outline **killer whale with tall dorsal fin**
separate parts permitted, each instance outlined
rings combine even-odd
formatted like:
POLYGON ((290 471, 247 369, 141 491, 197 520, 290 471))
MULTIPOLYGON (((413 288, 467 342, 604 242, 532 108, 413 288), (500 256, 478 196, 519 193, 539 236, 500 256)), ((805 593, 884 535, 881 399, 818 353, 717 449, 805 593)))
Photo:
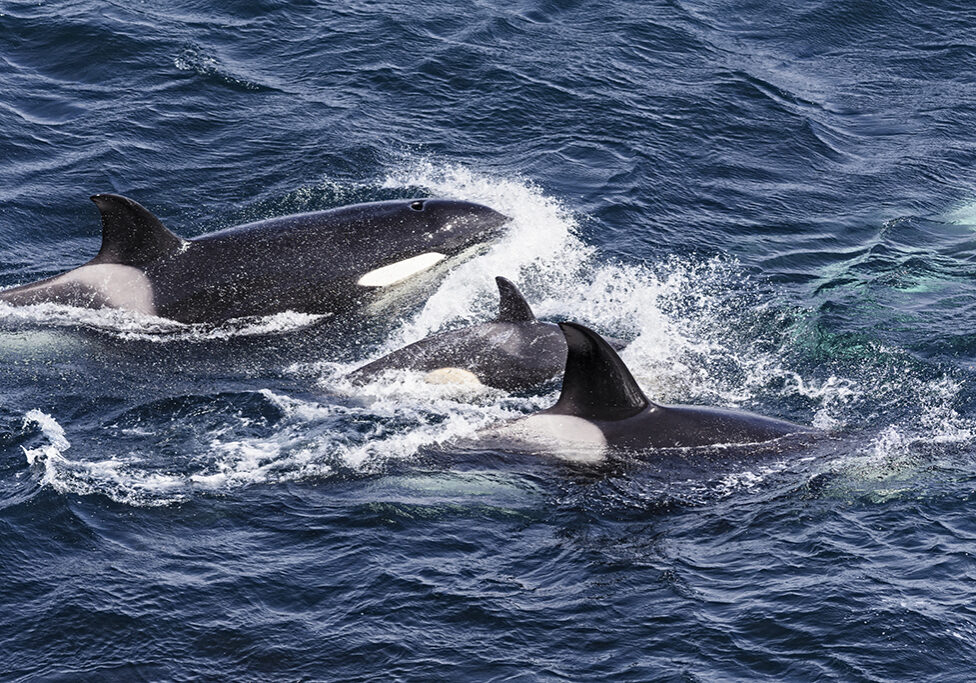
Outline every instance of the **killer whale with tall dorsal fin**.
POLYGON ((427 373, 428 382, 475 382, 508 391, 518 391, 533 388, 559 375, 565 366, 567 350, 565 337, 557 325, 538 321, 530 306, 514 283, 501 276, 495 278, 499 293, 498 315, 493 321, 429 336, 355 369, 346 376, 353 382, 361 385, 391 370, 408 370, 427 373))
POLYGON ((472 249, 497 237, 508 218, 486 206, 465 201, 442 199, 395 200, 353 205, 329 210, 273 218, 187 239, 176 236, 141 204, 117 194, 98 194, 90 197, 100 211, 103 226, 101 250, 91 261, 72 270, 41 281, 0 291, 0 300, 16 306, 50 302, 90 308, 113 308, 168 318, 184 323, 219 322, 233 318, 268 315, 288 310, 314 314, 346 314, 360 309, 377 300, 377 293, 404 282, 440 264, 468 256, 472 249))
POLYGON ((596 332, 576 323, 558 323, 569 345, 561 393, 556 405, 507 424, 484 430, 482 443, 497 438, 506 447, 545 453, 570 460, 595 462, 603 460, 609 451, 757 444, 793 435, 817 435, 816 430, 782 420, 744 411, 693 405, 660 405, 649 400, 615 350, 596 332))

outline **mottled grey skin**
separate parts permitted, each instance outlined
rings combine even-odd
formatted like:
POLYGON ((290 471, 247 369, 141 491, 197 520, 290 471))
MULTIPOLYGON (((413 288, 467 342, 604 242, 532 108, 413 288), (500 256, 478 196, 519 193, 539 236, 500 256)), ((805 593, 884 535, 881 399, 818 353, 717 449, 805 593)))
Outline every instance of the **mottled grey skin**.
POLYGON ((461 368, 474 374, 483 384, 509 391, 517 391, 532 388, 558 375, 565 365, 567 349, 565 338, 557 325, 537 321, 530 307, 513 283, 503 277, 496 277, 500 295, 499 314, 494 321, 430 336, 356 369, 347 376, 357 384, 370 381, 385 371, 403 369, 425 372, 446 368, 461 368))
POLYGON ((140 204, 119 195, 101 194, 92 197, 102 215, 103 239, 100 253, 85 265, 53 278, 0 292, 0 300, 16 305, 52 302, 93 308, 112 307, 161 316, 183 322, 217 322, 236 317, 267 315, 287 310, 316 314, 342 314, 355 311, 376 300, 379 288, 357 285, 360 278, 370 271, 433 251, 454 258, 497 236, 508 218, 483 205, 446 199, 397 200, 348 206, 330 210, 287 216, 238 226, 187 240, 174 235, 140 204))
POLYGON ((595 332, 581 325, 570 323, 559 323, 568 343, 568 355, 560 398, 554 406, 514 422, 488 431, 486 435, 520 450, 527 449, 577 461, 596 462, 605 457, 607 450, 631 450, 761 443, 791 435, 814 434, 814 430, 782 420, 762 416, 750 412, 692 405, 659 405, 647 398, 613 348, 595 332))

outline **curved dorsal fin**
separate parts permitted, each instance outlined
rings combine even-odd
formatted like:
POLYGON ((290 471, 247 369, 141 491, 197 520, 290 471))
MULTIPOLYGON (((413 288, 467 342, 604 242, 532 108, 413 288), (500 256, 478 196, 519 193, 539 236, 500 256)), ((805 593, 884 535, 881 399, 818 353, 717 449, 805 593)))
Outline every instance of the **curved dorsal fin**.
POLYGON ((586 327, 573 323, 558 323, 568 343, 568 353, 561 395, 557 403, 546 412, 599 420, 614 420, 627 418, 651 405, 630 372, 613 349, 600 335, 586 327))
POLYGON ((166 228, 153 214, 136 202, 123 196, 105 193, 93 195, 91 199, 100 211, 103 229, 101 249, 93 261, 99 263, 113 263, 135 266, 141 266, 178 252, 184 247, 184 241, 166 228))
POLYGON ((515 285, 509 279, 499 276, 495 278, 500 297, 499 306, 499 313, 495 322, 508 322, 512 323, 523 322, 532 322, 537 321, 529 305, 515 285))

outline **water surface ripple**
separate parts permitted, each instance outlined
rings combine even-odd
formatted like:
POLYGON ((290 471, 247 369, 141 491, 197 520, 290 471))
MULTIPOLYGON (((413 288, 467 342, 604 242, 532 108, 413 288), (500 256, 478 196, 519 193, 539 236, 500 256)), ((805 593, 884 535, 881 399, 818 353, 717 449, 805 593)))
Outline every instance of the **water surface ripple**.
POLYGON ((976 11, 956 0, 784 3, 730 0, 424 2, 322 2, 167 0, 153 3, 5 1, 0 14, 0 288, 31 281, 79 264, 97 252, 99 225, 89 194, 118 191, 146 205, 185 237, 271 216, 398 197, 444 195, 488 204, 515 218, 509 234, 490 251, 452 271, 427 303, 364 332, 341 335, 315 317, 292 313, 204 326, 48 305, 0 309, 0 671, 3 680, 614 680, 972 680, 976 671, 976 612, 973 607, 976 455, 976 175, 976 11), (355 389, 343 373, 406 342, 494 315, 493 276, 516 279, 543 319, 574 319, 632 342, 623 356, 649 394, 660 401, 736 406, 823 428, 832 435, 800 454, 712 452, 623 459, 596 469, 455 445, 479 429, 551 404, 559 383, 534 396, 427 385, 408 375, 355 389))

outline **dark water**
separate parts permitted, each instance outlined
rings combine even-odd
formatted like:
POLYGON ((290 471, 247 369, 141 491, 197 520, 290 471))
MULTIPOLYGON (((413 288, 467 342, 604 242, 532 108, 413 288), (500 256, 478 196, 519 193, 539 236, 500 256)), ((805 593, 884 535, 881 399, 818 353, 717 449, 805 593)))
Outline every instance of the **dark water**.
POLYGON ((112 190, 136 198, 184 237, 275 215, 377 199, 439 194, 487 203, 516 218, 508 238, 453 272, 424 308, 405 310, 372 335, 339 335, 311 317, 290 314, 207 327, 50 306, 0 309, 0 672, 8 680, 971 680, 976 674, 976 396, 972 387, 976 362, 976 12, 964 2, 666 2, 330 3, 272 1, 3 2, 0 14, 0 286, 27 282, 81 263, 97 251, 99 225, 88 194, 112 190), (516 279, 542 317, 579 320, 633 342, 624 356, 651 396, 666 401, 738 406, 828 429, 835 436, 798 455, 618 463, 595 471, 537 459, 457 450, 450 440, 551 402, 558 385, 540 397, 477 393, 405 380, 353 390, 342 372, 403 342, 492 314, 497 274, 516 279))

